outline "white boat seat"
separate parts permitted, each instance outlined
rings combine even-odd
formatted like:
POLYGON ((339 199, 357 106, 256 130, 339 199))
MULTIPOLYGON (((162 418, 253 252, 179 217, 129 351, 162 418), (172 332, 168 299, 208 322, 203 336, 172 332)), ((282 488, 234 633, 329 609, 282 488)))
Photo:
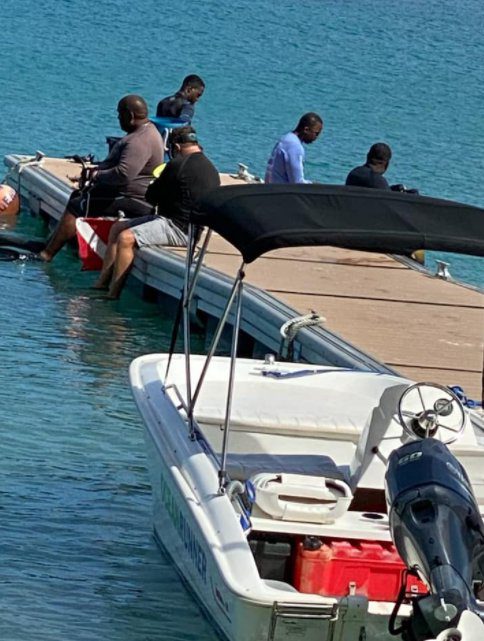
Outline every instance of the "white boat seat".
POLYGON ((333 459, 328 456, 322 455, 282 454, 271 454, 233 453, 227 455, 227 470, 231 479, 244 481, 262 472, 277 474, 293 474, 322 477, 340 480, 348 482, 348 476, 345 470, 337 466, 333 459))
POLYGON ((254 476, 251 480, 255 490, 255 503, 264 513, 274 519, 285 521, 293 521, 325 524, 334 522, 346 513, 352 500, 352 494, 348 484, 342 480, 325 478, 326 477, 283 473, 279 474, 269 473, 261 473, 254 476))

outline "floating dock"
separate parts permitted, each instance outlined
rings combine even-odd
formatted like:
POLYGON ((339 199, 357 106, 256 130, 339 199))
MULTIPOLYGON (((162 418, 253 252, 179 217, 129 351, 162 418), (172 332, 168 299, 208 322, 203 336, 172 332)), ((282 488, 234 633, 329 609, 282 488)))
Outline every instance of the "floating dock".
MULTIPOLYGON (((413 261, 398 257, 326 247, 283 249, 268 254, 246 267, 246 287, 242 314, 243 348, 246 355, 260 356, 264 350, 278 352, 281 346, 280 325, 294 317, 314 312, 325 319, 321 325, 301 329, 294 344, 296 358, 310 362, 335 364, 379 371, 395 371, 414 380, 461 386, 469 398, 481 400, 483 394, 484 340, 484 291, 435 276, 413 261)), ((9 155, 4 159, 8 168, 7 181, 20 192, 25 206, 34 214, 56 220, 61 216, 74 184, 70 179, 80 174, 81 165, 68 159, 48 158, 39 154, 35 157, 9 155)), ((240 259, 234 248, 216 236, 212 240, 194 302, 198 322, 213 326, 220 314, 240 259)), ((145 298, 169 297, 173 302, 179 300, 185 266, 183 249, 152 247, 139 251, 130 278, 145 298)), ((221 174, 223 184, 233 184, 241 180, 227 174, 221 174)))

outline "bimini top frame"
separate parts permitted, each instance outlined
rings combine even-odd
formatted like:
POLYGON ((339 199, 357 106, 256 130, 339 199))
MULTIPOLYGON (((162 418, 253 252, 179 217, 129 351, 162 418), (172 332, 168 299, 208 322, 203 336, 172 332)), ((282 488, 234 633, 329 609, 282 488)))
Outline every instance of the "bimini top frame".
POLYGON ((219 491, 223 493, 227 482, 226 461, 227 457, 230 420, 236 357, 237 353, 243 293, 244 260, 238 270, 224 309, 218 323, 198 381, 194 391, 192 393, 190 358, 190 308, 193 295, 206 252, 211 238, 212 230, 208 229, 203 244, 197 256, 195 258, 195 247, 200 228, 192 223, 189 224, 189 237, 186 256, 186 265, 183 296, 183 323, 186 378, 186 407, 190 438, 195 439, 200 434, 194 416, 195 406, 210 362, 217 348, 228 317, 235 300, 236 304, 235 321, 233 327, 230 361, 229 381, 224 422, 222 453, 220 459, 212 452, 219 464, 219 491))
POLYGON ((191 438, 195 438, 198 432, 194 417, 194 410, 208 367, 217 347, 232 306, 236 302, 231 351, 231 358, 222 450, 219 466, 219 490, 223 492, 227 479, 226 466, 235 366, 240 326, 245 264, 274 249, 286 247, 327 245, 380 253, 409 254, 418 249, 427 249, 484 256, 484 210, 460 203, 404 193, 361 188, 326 185, 272 185, 258 184, 217 188, 209 193, 202 202, 199 211, 191 212, 183 301, 184 335, 186 366, 187 412, 191 438), (190 363, 190 304, 212 231, 216 231, 242 253, 242 261, 215 332, 196 388, 192 393, 190 363), (201 225, 208 228, 203 245, 195 260, 195 247, 201 225))

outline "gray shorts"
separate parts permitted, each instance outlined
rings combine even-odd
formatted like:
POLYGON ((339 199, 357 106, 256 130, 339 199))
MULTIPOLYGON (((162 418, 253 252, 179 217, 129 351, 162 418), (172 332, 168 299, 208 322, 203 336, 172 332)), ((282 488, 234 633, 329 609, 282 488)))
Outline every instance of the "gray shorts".
POLYGON ((154 245, 179 246, 186 246, 187 242, 187 238, 186 234, 170 220, 159 216, 150 215, 130 221, 126 226, 130 228, 135 237, 138 247, 154 245))

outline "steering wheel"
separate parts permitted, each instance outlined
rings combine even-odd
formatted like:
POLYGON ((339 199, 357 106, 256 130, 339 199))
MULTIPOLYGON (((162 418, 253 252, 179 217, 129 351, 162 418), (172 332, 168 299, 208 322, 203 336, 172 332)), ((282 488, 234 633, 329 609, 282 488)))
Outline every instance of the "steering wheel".
POLYGON ((403 393, 398 403, 398 418, 405 432, 411 437, 420 439, 438 436, 439 440, 445 444, 449 444, 457 440, 464 430, 465 420, 465 413, 463 405, 455 393, 446 387, 435 383, 422 382, 409 386, 403 393))

